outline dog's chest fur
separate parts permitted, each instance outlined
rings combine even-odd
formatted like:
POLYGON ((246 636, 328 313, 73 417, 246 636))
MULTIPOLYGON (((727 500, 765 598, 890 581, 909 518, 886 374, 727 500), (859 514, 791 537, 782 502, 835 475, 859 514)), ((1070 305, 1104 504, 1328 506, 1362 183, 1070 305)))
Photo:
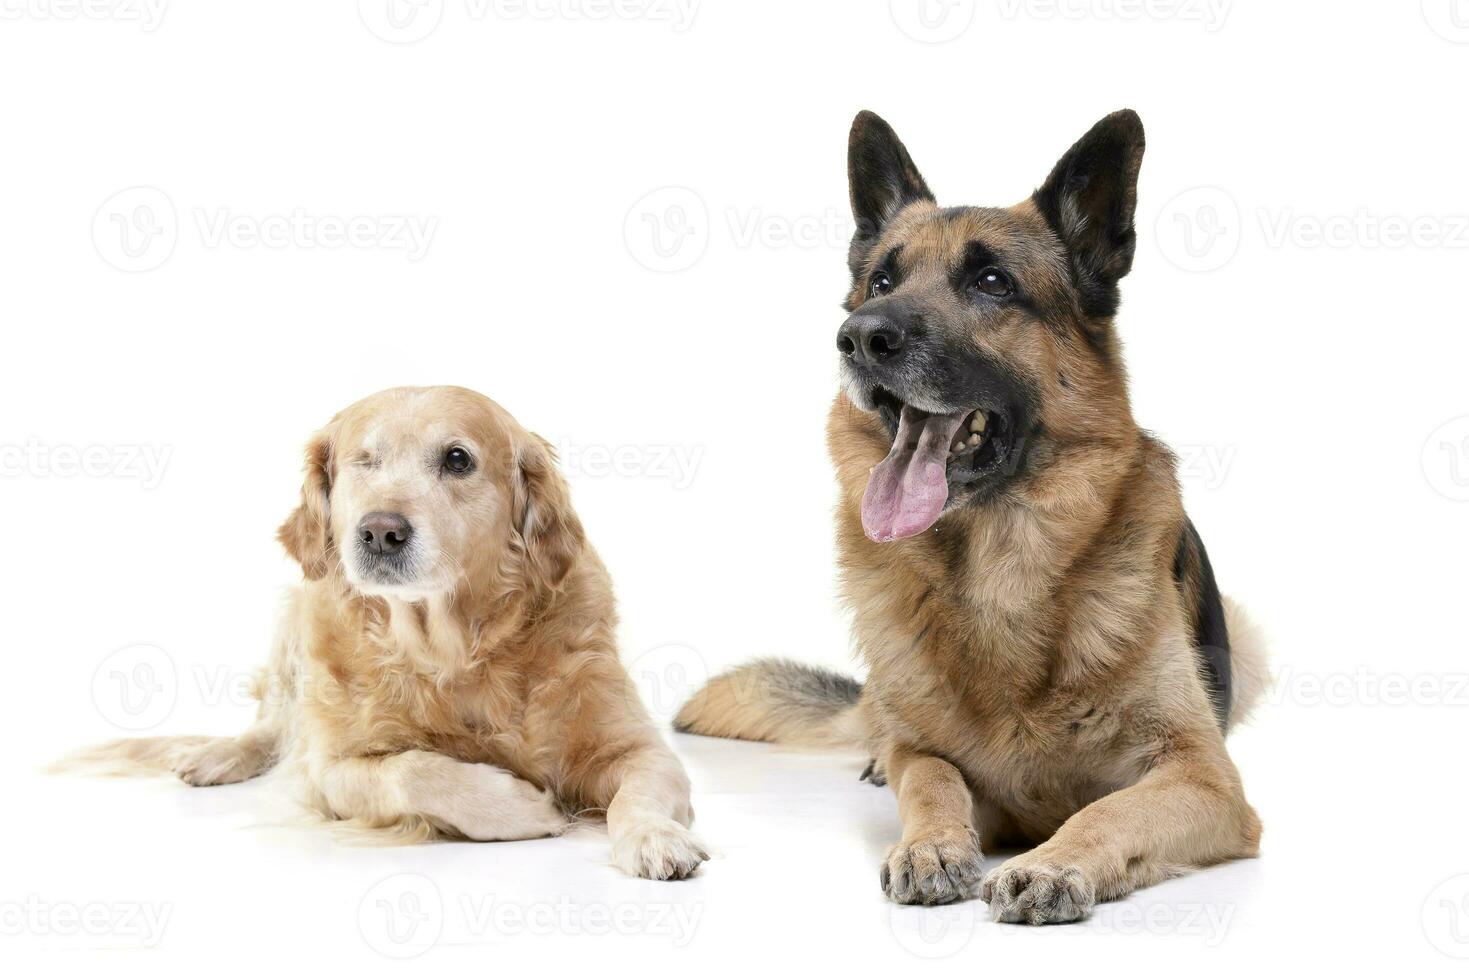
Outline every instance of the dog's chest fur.
POLYGON ((871 670, 863 695, 879 759, 890 746, 906 745, 936 754, 959 767, 980 798, 1004 811, 1025 836, 1044 839, 1081 806, 1138 780, 1162 744, 1155 725, 1158 679, 1175 669, 1171 658, 1158 655, 1170 639, 1155 561, 1123 561, 1118 556, 1138 549, 1111 549, 1105 540, 1079 553, 1065 552, 1039 517, 999 511, 988 520, 944 522, 925 539, 893 546, 868 543, 851 514, 840 521, 844 588, 854 612, 855 638, 871 670))

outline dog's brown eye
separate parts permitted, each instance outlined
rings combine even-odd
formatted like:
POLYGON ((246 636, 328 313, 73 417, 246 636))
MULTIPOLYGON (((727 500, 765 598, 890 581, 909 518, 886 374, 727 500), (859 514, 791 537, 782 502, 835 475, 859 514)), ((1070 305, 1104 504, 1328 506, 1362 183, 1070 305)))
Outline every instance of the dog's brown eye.
POLYGON ((456 475, 462 475, 472 471, 474 464, 473 459, 467 451, 461 447, 456 446, 451 448, 445 453, 442 466, 445 470, 456 475))
POLYGON ((884 272, 878 272, 872 278, 870 286, 870 296, 880 296, 889 293, 893 287, 890 277, 884 272))
POLYGON ((999 270, 994 268, 986 268, 980 272, 975 282, 975 288, 988 295, 999 298, 1007 297, 1014 291, 1013 286, 1007 276, 999 270))

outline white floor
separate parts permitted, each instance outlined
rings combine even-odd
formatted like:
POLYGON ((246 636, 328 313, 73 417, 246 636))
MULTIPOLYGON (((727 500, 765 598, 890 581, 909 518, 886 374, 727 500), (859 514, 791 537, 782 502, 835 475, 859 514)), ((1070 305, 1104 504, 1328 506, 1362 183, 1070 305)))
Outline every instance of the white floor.
MULTIPOLYGON (((878 891, 878 861, 899 830, 892 793, 858 781, 862 758, 791 752, 766 746, 681 736, 674 740, 697 785, 698 828, 718 854, 693 881, 658 884, 628 879, 607 865, 605 833, 583 829, 564 839, 510 844, 448 844, 387 848, 346 845, 322 829, 264 825, 264 790, 256 784, 200 790, 167 780, 126 781, 20 775, 6 815, 2 951, 70 975, 173 977, 238 968, 252 974, 317 967, 371 976, 397 969, 397 958, 419 958, 420 969, 517 969, 690 968, 699 973, 729 968, 904 970, 927 958, 974 966, 1001 963, 1055 970, 1089 966, 1121 947, 1137 970, 1186 962, 1193 973, 1238 975, 1240 967, 1344 963, 1446 976, 1465 966, 1433 947, 1433 903, 1412 865, 1413 841, 1399 852, 1366 842, 1343 848, 1351 823, 1332 819, 1330 799, 1306 792, 1311 774, 1274 765, 1256 783, 1269 834, 1263 859, 1206 870, 1102 907, 1083 925, 1037 929, 992 924, 982 902, 937 909, 895 907, 878 891), (1269 805, 1280 792, 1298 797, 1290 808, 1269 805)), ((1245 754, 1268 749, 1258 735, 1245 754)))

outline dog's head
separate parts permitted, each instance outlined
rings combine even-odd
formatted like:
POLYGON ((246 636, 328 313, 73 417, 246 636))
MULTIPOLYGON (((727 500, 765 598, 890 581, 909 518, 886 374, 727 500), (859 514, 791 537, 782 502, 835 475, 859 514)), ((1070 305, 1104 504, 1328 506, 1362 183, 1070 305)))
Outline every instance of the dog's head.
POLYGON ((909 537, 931 528, 945 511, 1018 492, 1024 477, 1070 442, 1105 435, 1105 427, 1126 412, 1125 383, 1111 321, 1118 305, 1118 282, 1131 268, 1135 242, 1133 220, 1144 136, 1138 115, 1126 109, 1104 118, 1067 152, 1032 197, 1010 208, 940 208, 901 141, 883 119, 864 111, 854 120, 849 143, 850 195, 857 228, 849 254, 853 285, 845 305, 850 314, 837 335, 846 395, 857 408, 876 415, 886 435, 887 455, 869 477, 862 509, 864 531, 875 541, 909 537))
POLYGON ((458 592, 474 595, 557 588, 582 550, 583 535, 549 444, 526 430, 493 401, 461 387, 395 388, 371 396, 342 411, 309 442, 301 503, 279 530, 279 539, 312 580, 339 573, 351 587, 364 594, 415 600, 458 592))

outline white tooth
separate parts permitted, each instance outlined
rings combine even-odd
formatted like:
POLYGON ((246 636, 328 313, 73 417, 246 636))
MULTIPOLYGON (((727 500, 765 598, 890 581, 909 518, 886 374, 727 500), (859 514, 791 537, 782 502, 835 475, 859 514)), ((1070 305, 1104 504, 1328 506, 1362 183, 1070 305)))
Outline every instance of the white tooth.
POLYGON ((964 438, 960 437, 961 438, 956 438, 951 447, 951 453, 958 453, 962 451, 965 446, 964 438))
POLYGON ((986 419, 983 413, 976 411, 969 423, 969 428, 971 432, 984 432, 986 425, 986 419))
POLYGON ((981 436, 976 433, 969 436, 967 442, 967 446, 972 447, 976 446, 981 442, 981 436))

